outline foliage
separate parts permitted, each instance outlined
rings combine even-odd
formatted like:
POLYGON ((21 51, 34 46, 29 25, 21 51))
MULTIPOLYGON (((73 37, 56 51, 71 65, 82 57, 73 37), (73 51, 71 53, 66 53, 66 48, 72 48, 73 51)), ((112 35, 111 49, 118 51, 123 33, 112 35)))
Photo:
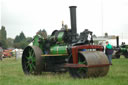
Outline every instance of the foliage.
POLYGON ((26 39, 26 38, 23 32, 21 32, 19 37, 20 39, 20 41, 22 41, 26 39))
POLYGON ((24 49, 28 44, 29 43, 25 41, 21 41, 23 42, 16 43, 15 42, 13 46, 16 48, 20 48, 24 49))
POLYGON ((28 43, 32 42, 33 38, 32 40, 32 37, 27 37, 26 40, 28 43))
POLYGON ((30 37, 25 38, 27 37, 25 35, 22 31, 19 36, 18 34, 15 38, 16 39, 8 38, 7 37, 7 33, 5 27, 6 26, 1 26, 0 33, 0 47, 1 47, 5 49, 9 47, 10 48, 16 47, 14 48, 20 48, 24 49, 32 40, 32 38, 30 37))
POLYGON ((2 39, 0 39, 1 45, 2 48, 6 49, 8 46, 7 45, 7 41, 2 39))
POLYGON ((17 35, 14 40, 14 43, 16 43, 20 42, 20 37, 17 35))
POLYGON ((21 32, 19 36, 17 35, 14 40, 14 43, 18 43, 23 41, 27 39, 26 38, 23 32, 21 32))
POLYGON ((3 40, 6 40, 7 38, 7 34, 4 26, 2 26, 1 29, 1 35, 3 40))
POLYGON ((6 58, 7 59, 2 59, 4 60, 0 62, 0 66, 1 70, 0 75, 0 84, 3 85, 127 85, 128 83, 128 67, 127 69, 128 63, 128 59, 123 58, 119 59, 113 59, 113 65, 111 66, 110 67, 109 71, 107 75, 103 77, 95 78, 78 79, 74 79, 71 77, 70 77, 68 73, 59 74, 57 73, 43 73, 43 74, 39 76, 25 75, 22 70, 21 61, 22 60, 16 60, 13 58, 10 59, 6 58))
POLYGON ((13 43, 14 39, 11 38, 7 38, 8 49, 9 48, 13 48, 13 43))
POLYGON ((17 35, 14 40, 14 45, 12 45, 16 48, 20 48, 24 49, 32 40, 32 38, 30 37, 26 38, 23 32, 21 32, 20 35, 17 35))
POLYGON ((6 30, 4 26, 1 26, 0 35, 0 44, 2 48, 7 48, 8 47, 7 42, 7 34, 6 30))

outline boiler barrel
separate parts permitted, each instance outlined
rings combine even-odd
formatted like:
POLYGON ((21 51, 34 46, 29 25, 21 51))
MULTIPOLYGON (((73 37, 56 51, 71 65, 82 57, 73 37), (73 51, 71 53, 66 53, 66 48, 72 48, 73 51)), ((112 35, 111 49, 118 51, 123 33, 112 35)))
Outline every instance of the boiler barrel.
POLYGON ((50 49, 50 53, 53 54, 67 54, 67 46, 61 46, 55 45, 57 46, 52 46, 50 49))

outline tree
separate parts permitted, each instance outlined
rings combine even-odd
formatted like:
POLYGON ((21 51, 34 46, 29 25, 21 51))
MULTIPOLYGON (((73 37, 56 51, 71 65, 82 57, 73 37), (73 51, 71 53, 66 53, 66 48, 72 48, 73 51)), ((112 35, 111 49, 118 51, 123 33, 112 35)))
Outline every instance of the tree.
POLYGON ((29 43, 25 40, 26 41, 21 41, 17 43, 15 43, 12 45, 16 48, 20 48, 24 49, 29 43))
POLYGON ((19 36, 17 35, 14 40, 14 43, 17 43, 21 41, 19 36))
POLYGON ((32 38, 31 37, 27 37, 27 39, 22 31, 19 36, 18 34, 16 37, 15 37, 13 46, 16 48, 20 48, 24 49, 32 40, 32 38))
POLYGON ((4 26, 1 26, 0 35, 0 39, 1 47, 5 49, 6 48, 8 47, 7 43, 6 39, 7 41, 7 34, 6 30, 4 26))
POLYGON ((26 38, 23 32, 21 32, 20 35, 17 35, 14 40, 14 43, 18 43, 22 41, 25 41, 26 39, 26 38))
POLYGON ((1 29, 1 35, 3 40, 6 40, 7 38, 7 34, 4 26, 2 26, 1 29))
POLYGON ((25 40, 26 40, 26 38, 23 32, 21 32, 19 36, 20 40, 20 41, 25 40))
POLYGON ((28 43, 32 42, 33 38, 32 40, 32 37, 27 37, 26 40, 28 43))
POLYGON ((13 45, 14 39, 10 38, 7 38, 7 43, 9 48, 13 48, 13 45))

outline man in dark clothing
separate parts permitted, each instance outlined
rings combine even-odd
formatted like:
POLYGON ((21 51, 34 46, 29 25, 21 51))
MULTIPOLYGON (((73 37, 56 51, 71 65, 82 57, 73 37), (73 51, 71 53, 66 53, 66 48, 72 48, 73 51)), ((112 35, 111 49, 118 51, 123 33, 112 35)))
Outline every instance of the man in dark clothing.
POLYGON ((0 60, 2 60, 3 50, 0 46, 0 60))
POLYGON ((112 64, 112 56, 113 52, 112 45, 108 43, 110 42, 106 41, 106 48, 105 53, 107 56, 110 64, 112 64))

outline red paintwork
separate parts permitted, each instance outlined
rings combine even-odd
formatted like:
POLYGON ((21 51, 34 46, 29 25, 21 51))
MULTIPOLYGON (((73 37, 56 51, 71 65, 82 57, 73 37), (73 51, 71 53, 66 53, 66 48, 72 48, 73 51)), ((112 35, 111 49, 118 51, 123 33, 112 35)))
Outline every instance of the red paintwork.
POLYGON ((73 46, 72 49, 73 63, 73 64, 77 64, 78 62, 78 50, 83 49, 96 49, 98 51, 103 51, 104 49, 104 47, 100 45, 81 45, 79 46, 73 46))

